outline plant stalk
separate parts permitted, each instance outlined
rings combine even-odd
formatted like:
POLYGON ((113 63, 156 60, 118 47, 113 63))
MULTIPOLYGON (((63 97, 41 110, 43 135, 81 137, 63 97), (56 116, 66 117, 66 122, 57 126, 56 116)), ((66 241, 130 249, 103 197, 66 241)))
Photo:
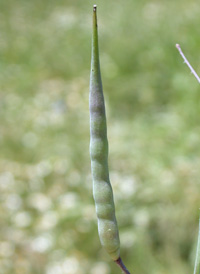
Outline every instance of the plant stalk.
POLYGON ((123 273, 127 274, 131 274, 130 273, 125 266, 120 256, 115 262, 116 262, 119 267, 120 267, 123 272, 123 273))
POLYGON ((194 274, 199 274, 200 272, 200 219, 199 221, 199 230, 198 237, 197 246, 196 257, 195 261, 194 274))
POLYGON ((176 48, 177 48, 184 61, 184 63, 186 63, 189 68, 191 71, 191 72, 195 77, 200 84, 200 78, 196 72, 190 64, 189 62, 183 53, 179 44, 176 44, 176 48))

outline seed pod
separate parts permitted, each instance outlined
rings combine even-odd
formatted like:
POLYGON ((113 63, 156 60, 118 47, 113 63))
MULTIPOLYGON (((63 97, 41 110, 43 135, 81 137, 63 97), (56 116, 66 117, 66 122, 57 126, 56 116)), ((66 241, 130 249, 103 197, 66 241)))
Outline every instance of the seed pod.
POLYGON ((93 8, 93 25, 92 48, 91 73, 90 78, 90 94, 89 98, 90 110, 90 144, 91 166, 93 181, 93 193, 98 221, 98 229, 100 240, 102 245, 114 261, 119 260, 120 249, 120 245, 117 222, 115 215, 115 209, 112 189, 109 178, 108 159, 108 145, 107 134, 106 117, 101 77, 99 60, 98 39, 97 19, 96 10, 96 4, 93 8))
POLYGON ((93 6, 93 25, 92 48, 91 73, 90 78, 90 94, 89 98, 90 110, 90 146, 91 166, 93 181, 93 193, 98 221, 98 229, 100 240, 102 245, 111 257, 122 270, 126 274, 131 274, 124 265, 120 256, 120 245, 118 229, 115 213, 115 209, 112 189, 109 178, 108 159, 108 147, 107 132, 106 117, 102 84, 101 79, 99 59, 98 42, 97 17, 96 12, 96 5, 93 6))

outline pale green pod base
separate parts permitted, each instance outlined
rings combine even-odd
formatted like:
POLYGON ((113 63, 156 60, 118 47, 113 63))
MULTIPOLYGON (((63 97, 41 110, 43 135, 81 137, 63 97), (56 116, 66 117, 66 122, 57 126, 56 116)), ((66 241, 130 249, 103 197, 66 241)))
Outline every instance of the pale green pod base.
POLYGON ((102 245, 107 252, 111 257, 113 260, 117 260, 119 258, 120 252, 120 243, 117 225, 117 222, 115 216, 115 209, 114 205, 112 189, 109 180, 107 181, 96 181, 93 185, 93 195, 95 200, 97 217, 98 219, 98 227, 99 237, 102 245))
POLYGON ((110 221, 111 220, 98 219, 98 229, 100 240, 102 245, 113 260, 117 260, 119 258, 120 254, 119 238, 118 234, 118 230, 116 224, 116 220, 110 221))
MULTIPOLYGON (((93 184, 93 194, 95 202, 98 221, 98 227, 99 237, 102 245, 113 260, 117 260, 119 258, 120 250, 120 243, 118 231, 117 222, 115 216, 115 210, 113 196, 112 188, 108 177, 106 181, 100 180, 95 180, 93 184)), ((96 165, 93 161, 92 167, 96 170, 96 165)))

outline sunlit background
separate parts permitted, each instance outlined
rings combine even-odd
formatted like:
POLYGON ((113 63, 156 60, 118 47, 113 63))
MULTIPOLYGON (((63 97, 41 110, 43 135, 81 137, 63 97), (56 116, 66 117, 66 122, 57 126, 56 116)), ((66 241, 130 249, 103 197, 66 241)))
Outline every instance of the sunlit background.
POLYGON ((149 1, 145 0, 109 1, 105 0, 93 1, 14 0, 6 1, 0 0, 0 219, 0 274, 120 274, 120 271, 101 247, 97 232, 97 224, 92 195, 92 185, 89 152, 89 117, 88 102, 91 42, 92 8, 93 4, 98 4, 99 36, 102 74, 107 112, 108 134, 110 146, 109 165, 114 194, 121 241, 121 255, 130 272, 136 274, 186 274, 193 272, 194 262, 197 240, 200 199, 200 98, 199 84, 184 63, 174 44, 180 43, 184 52, 196 70, 200 73, 200 15, 200 6, 197 0, 149 1))

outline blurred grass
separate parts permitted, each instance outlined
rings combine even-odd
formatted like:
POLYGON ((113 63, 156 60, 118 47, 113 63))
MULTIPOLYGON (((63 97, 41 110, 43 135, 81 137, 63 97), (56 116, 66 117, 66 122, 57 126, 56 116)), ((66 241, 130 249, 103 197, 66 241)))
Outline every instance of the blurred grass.
POLYGON ((184 52, 196 70, 200 72, 199 36, 200 8, 196 1, 177 0, 171 1, 95 1, 39 1, 12 0, 0 2, 0 152, 0 225, 0 273, 12 273, 83 274, 87 273, 98 274, 120 273, 101 248, 98 238, 91 183, 89 151, 89 120, 88 103, 91 38, 91 20, 92 4, 98 4, 98 12, 102 75, 106 102, 110 148, 110 167, 121 239, 121 254, 128 268, 135 273, 183 274, 192 272, 197 239, 199 207, 200 148, 199 143, 200 128, 199 103, 200 96, 198 83, 183 63, 175 47, 175 43, 180 43, 184 52))

